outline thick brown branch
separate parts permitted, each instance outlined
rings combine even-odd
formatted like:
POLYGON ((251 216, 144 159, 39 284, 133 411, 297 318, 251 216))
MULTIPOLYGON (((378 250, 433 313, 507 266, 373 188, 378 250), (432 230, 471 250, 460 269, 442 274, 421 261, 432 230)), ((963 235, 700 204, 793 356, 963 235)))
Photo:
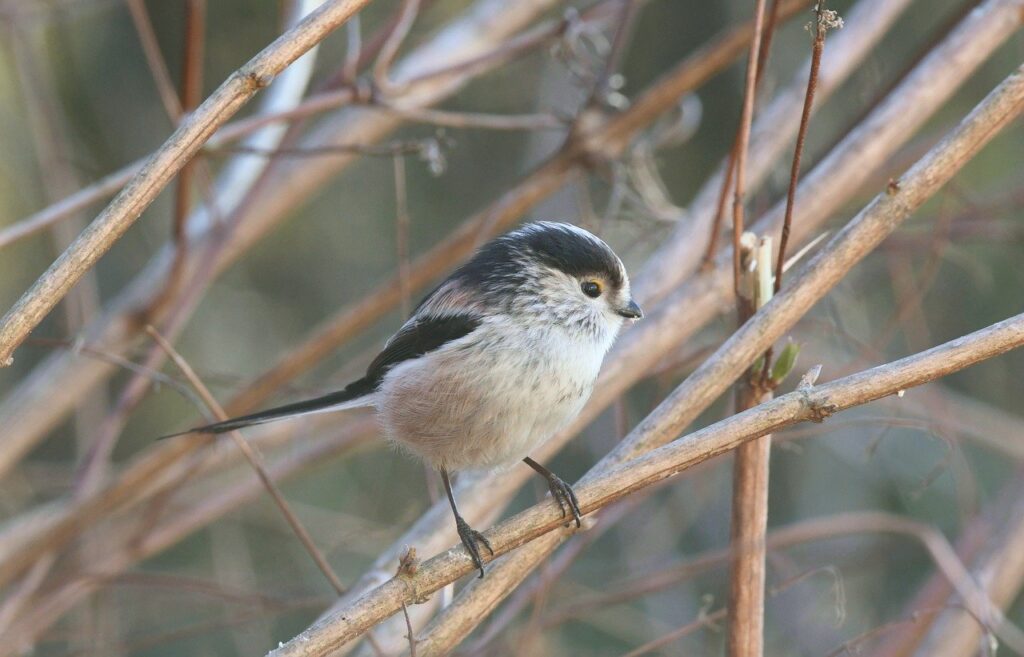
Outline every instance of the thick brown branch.
MULTIPOLYGON (((729 657, 760 657, 763 653, 765 557, 764 536, 767 524, 768 465, 771 439, 766 436, 738 448, 734 457, 731 541, 737 546, 730 576, 729 620, 726 638, 726 650, 729 657)), ((757 238, 753 234, 753 243, 742 249, 741 241, 744 237, 744 207, 746 192, 746 167, 759 71, 759 55, 766 5, 765 0, 755 2, 754 41, 758 48, 752 47, 748 54, 744 98, 735 146, 735 163, 732 216, 733 283, 738 323, 744 323, 758 306, 755 291, 757 270, 764 272, 766 264, 758 261, 755 251, 757 238), (754 272, 744 265, 748 262, 754 263, 754 272)), ((760 392, 752 383, 741 380, 736 389, 736 410, 744 410, 760 402, 760 392)))
MULTIPOLYGON (((870 402, 925 383, 1024 345, 1024 313, 930 350, 823 385, 790 393, 679 439, 632 460, 621 462, 575 487, 583 510, 589 513, 753 439, 802 421, 819 421, 839 411, 870 402)), ((369 592, 347 608, 331 614, 271 654, 276 657, 309 657, 328 654, 411 602, 474 570, 474 566, 462 547, 455 547, 421 564, 415 575, 396 578, 369 592)), ((561 527, 564 520, 548 501, 522 512, 486 532, 496 557, 561 527)), ((992 617, 992 607, 984 595, 964 573, 955 584, 970 606, 982 618, 992 617)), ((646 421, 659 424, 669 418, 657 409, 646 421)))

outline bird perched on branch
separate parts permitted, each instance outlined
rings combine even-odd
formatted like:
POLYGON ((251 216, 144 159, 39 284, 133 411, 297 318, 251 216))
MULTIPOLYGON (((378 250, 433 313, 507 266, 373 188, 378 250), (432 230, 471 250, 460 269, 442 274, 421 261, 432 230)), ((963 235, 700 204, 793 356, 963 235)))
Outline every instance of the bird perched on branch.
POLYGON ((483 577, 481 546, 494 553, 486 538, 467 524, 458 511, 450 479, 452 471, 492 469, 521 460, 545 478, 564 518, 571 514, 579 527, 581 511, 571 487, 528 454, 576 417, 589 397, 605 355, 624 321, 642 318, 642 311, 631 298, 628 275, 621 261, 606 243, 587 231, 569 224, 541 222, 529 224, 490 241, 430 293, 370 365, 365 376, 335 393, 196 428, 182 433, 220 433, 271 421, 373 405, 389 441, 426 461, 441 473, 462 542, 483 577))

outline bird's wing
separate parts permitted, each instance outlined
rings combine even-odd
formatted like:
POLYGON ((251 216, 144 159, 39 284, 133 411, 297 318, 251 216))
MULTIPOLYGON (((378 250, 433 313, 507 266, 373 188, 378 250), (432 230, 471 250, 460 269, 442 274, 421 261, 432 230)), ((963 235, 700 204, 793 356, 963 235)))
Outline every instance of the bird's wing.
POLYGON ((480 318, 466 314, 454 314, 436 317, 424 316, 411 318, 388 342, 384 349, 369 366, 366 376, 348 385, 343 390, 312 399, 301 401, 173 434, 161 437, 166 438, 192 433, 215 434, 282 419, 318 413, 337 411, 371 404, 373 395, 377 390, 386 373, 398 363, 424 355, 473 332, 481 323, 480 318))
POLYGON ((376 389, 379 385, 387 371, 403 361, 419 357, 472 333, 481 323, 480 318, 469 314, 450 314, 441 316, 418 316, 411 319, 389 340, 384 349, 369 366, 365 379, 376 389))

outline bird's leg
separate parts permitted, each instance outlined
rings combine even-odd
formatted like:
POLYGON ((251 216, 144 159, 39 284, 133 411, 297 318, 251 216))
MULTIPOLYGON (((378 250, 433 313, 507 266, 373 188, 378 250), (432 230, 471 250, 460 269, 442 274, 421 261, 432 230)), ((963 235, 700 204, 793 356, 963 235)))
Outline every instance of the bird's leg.
POLYGON ((547 480, 552 495, 561 509, 563 518, 567 516, 570 510, 577 527, 581 527, 581 514, 578 501, 574 492, 570 485, 546 468, 527 456, 522 461, 547 480))
POLYGON ((480 571, 480 578, 484 578, 484 570, 478 544, 482 544, 493 556, 494 552, 488 540, 479 532, 471 528, 459 513, 455 500, 452 487, 448 473, 444 468, 440 471, 455 519, 458 533, 463 544, 469 553, 475 565, 480 571))

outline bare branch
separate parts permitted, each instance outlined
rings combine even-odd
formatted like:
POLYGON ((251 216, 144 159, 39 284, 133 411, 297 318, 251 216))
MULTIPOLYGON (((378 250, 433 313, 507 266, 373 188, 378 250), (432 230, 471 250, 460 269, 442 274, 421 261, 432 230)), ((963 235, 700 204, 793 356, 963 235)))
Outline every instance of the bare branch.
MULTIPOLYGON (((674 70, 652 85, 626 110, 578 139, 584 144, 572 143, 489 206, 468 219, 443 242, 415 260, 409 268, 409 286, 415 290, 422 287, 450 268, 450 264, 467 256, 481 241, 509 226, 536 204, 556 191, 586 163, 577 148, 587 155, 589 144, 602 153, 608 143, 611 150, 618 149, 663 112, 674 106, 679 96, 697 87, 740 54, 751 38, 749 26, 741 26, 718 37, 679 64, 674 70)), ((366 295, 363 301, 344 308, 316 328, 308 340, 282 358, 228 406, 231 413, 250 409, 265 399, 284 382, 290 380, 316 363, 338 345, 365 328, 399 302, 399 282, 393 277, 366 295)), ((784 18, 792 15, 804 4, 801 0, 788 2, 780 12, 784 18)))
MULTIPOLYGON (((60 507, 54 520, 38 532, 22 533, 5 564, 20 568, 16 563, 23 558, 30 560, 40 545, 59 547, 74 539, 87 525, 88 521, 113 509, 140 503, 169 485, 201 445, 186 441, 182 443, 160 444, 137 458, 110 485, 94 494, 60 507)), ((66 354, 46 360, 20 388, 4 400, 3 413, 7 419, 5 441, 0 444, 0 472, 7 470, 49 426, 61 419, 63 405, 72 408, 75 400, 115 369, 104 363, 97 364, 66 354), (58 385, 60 394, 50 394, 49 386, 58 385)), ((480 35, 480 40, 455 49, 440 44, 451 44, 445 29, 437 35, 437 45, 429 43, 408 56, 416 64, 403 63, 403 68, 440 70, 439 62, 463 60, 520 27, 520 21, 527 20, 533 15, 522 11, 525 5, 508 5, 502 0, 485 0, 469 16, 454 22, 447 29, 460 33, 466 30, 480 35)), ((128 348, 138 328, 130 310, 147 302, 147 295, 165 279, 171 251, 164 251, 126 292, 114 301, 111 313, 88 335, 108 353, 128 348)), ((373 135, 396 125, 393 121, 380 122, 379 117, 361 111, 358 116, 357 132, 373 135)), ((253 233, 240 230, 219 264, 223 268, 256 238, 253 233)), ((445 76, 444 83, 430 90, 440 99, 467 80, 451 80, 445 76)), ((417 83, 417 94, 423 94, 429 77, 417 83)), ((4 579, 4 566, 0 564, 0 580, 4 579)), ((543 7, 533 5, 532 10, 541 11, 543 7)), ((450 260, 438 266, 449 267, 450 260)))
POLYGON ((382 46, 373 70, 374 80, 377 86, 387 94, 401 92, 401 87, 392 84, 389 77, 389 71, 403 43, 411 30, 420 9, 420 0, 403 0, 397 19, 382 46))
MULTIPOLYGON (((186 318, 194 306, 194 300, 212 280, 273 226, 294 211, 318 187, 356 159, 352 157, 316 158, 298 163, 278 163, 279 172, 238 211, 244 216, 229 219, 235 225, 226 241, 214 227, 209 213, 218 208, 200 208, 189 221, 192 244, 189 271, 201 274, 190 281, 189 298, 179 300, 179 315, 186 318)), ((491 51, 494 42, 504 40, 555 1, 508 4, 505 0, 480 0, 470 11, 441 30, 432 40, 414 50, 396 68, 396 74, 418 80, 410 89, 406 104, 418 106, 436 102, 455 92, 472 78, 507 60, 502 58, 487 58, 486 65, 468 67, 464 76, 449 73, 452 67, 491 51), (475 34, 474 39, 455 42, 453 34, 475 34)), ((56 425, 86 391, 111 374, 112 369, 99 364, 57 354, 38 366, 22 385, 6 398, 0 408, 7 430, 4 442, 0 442, 0 473, 6 472, 46 431, 56 425), (49 388, 59 381, 59 394, 49 388)), ((165 282, 173 260, 173 248, 170 244, 155 255, 144 271, 109 304, 110 311, 85 330, 86 339, 101 345, 106 352, 118 352, 128 348, 141 330, 135 310, 148 307, 165 282)), ((402 124, 396 117, 361 111, 343 112, 314 131, 301 146, 350 141, 356 135, 364 142, 379 139, 402 124)), ((321 99, 323 105, 333 107, 353 97, 343 90, 321 99)), ((397 298, 385 299, 381 314, 397 304, 397 298)), ((258 115, 244 128, 266 124, 258 115)), ((367 324, 380 315, 372 313, 366 319, 367 324)), ((150 322, 160 322, 162 317, 150 316, 150 322)), ((545 41, 532 39, 532 46, 545 41)), ((248 158, 262 164, 264 159, 248 158)))
MULTIPOLYGON (((828 27, 822 17, 823 1, 817 4, 811 60, 806 93, 800 121, 791 169, 789 186, 787 190, 786 209, 784 217, 776 262, 774 289, 776 294, 781 288, 787 249, 789 240, 796 192, 798 186, 801 161, 818 81, 821 59, 828 27)), ((765 359, 766 368, 770 358, 765 359)))
MULTIPOLYGON (((807 274, 776 298, 702 366, 658 408, 675 420, 667 425, 648 422, 642 424, 591 472, 597 472, 673 438, 732 383, 758 353, 780 337, 838 278, 847 258, 860 259, 871 247, 860 234, 847 237, 852 226, 868 227, 877 245, 915 206, 905 204, 911 199, 903 190, 899 201, 885 194, 863 211, 805 270, 807 274), (793 306, 799 294, 808 295, 808 305, 780 324, 767 325, 765 319, 774 316, 774 307, 793 306), (826 288, 812 292, 817 284, 809 274, 828 275, 826 288), (738 353, 749 347, 750 352, 738 353), (836 256, 842 250, 843 258, 836 256)), ((623 359, 612 359, 605 371, 592 403, 584 412, 581 424, 592 418, 588 410, 600 404, 606 394, 617 394, 616 384, 630 381, 629 372, 645 361, 645 354, 659 353, 650 342, 657 336, 671 340, 667 326, 676 326, 675 338, 690 334, 680 324, 681 315, 691 320, 698 306, 710 316, 720 305, 720 300, 730 289, 731 267, 722 266, 711 279, 698 280, 664 309, 665 324, 650 316, 645 325, 638 326, 615 353, 623 359), (619 362, 629 362, 629 367, 616 367, 619 362)), ((989 119, 982 110, 984 103, 960 127, 973 127, 974 134, 958 134, 960 143, 951 138, 933 149, 927 158, 914 167, 914 203, 920 203, 945 181, 928 168, 931 164, 949 176, 965 162, 945 159, 971 143, 973 152, 992 135, 986 132, 989 119)), ((491 570, 492 574, 507 569, 513 572, 527 571, 536 566, 554 547, 542 542, 519 551, 491 570)), ((495 596, 486 579, 469 583, 463 595, 478 598, 495 596)), ((998 92, 1022 83, 1018 74, 990 95, 989 100, 999 100, 998 92)), ((1004 112, 1020 112, 1011 95, 998 101, 1004 112)), ((566 432, 548 443, 546 452, 554 452, 572 433, 566 432)), ((949 45, 959 45, 959 39, 980 26, 968 24, 970 28, 951 36, 949 45)), ((931 62, 925 60, 921 66, 927 70, 931 62)))
POLYGON ((287 66, 369 2, 369 0, 332 0, 273 43, 237 71, 192 114, 186 119, 129 184, 0 321, 0 366, 9 365, 14 350, 70 289, 99 259, 134 222, 149 204, 198 150, 206 140, 255 94, 287 66))
POLYGON ((732 234, 733 238, 733 275, 735 295, 739 304, 744 297, 740 294, 741 268, 740 240, 744 230, 744 205, 746 189, 746 164, 754 106, 756 88, 758 55, 762 36, 765 11, 765 0, 756 0, 753 29, 754 33, 751 47, 748 53, 744 97, 736 148, 736 162, 734 178, 732 234))
MULTIPOLYGON (((802 421, 820 421, 834 413, 914 387, 1024 345, 1024 313, 930 350, 807 390, 793 392, 734 416, 658 448, 642 456, 621 462, 587 479, 575 487, 582 509, 588 513, 753 439, 802 421)), ((369 592, 347 608, 331 614, 271 654, 277 657, 308 657, 328 654, 407 604, 474 570, 474 565, 461 547, 455 547, 421 564, 414 577, 396 578, 369 592)), ((497 557, 562 526, 560 514, 548 503, 541 503, 516 515, 486 532, 497 557)), ((998 622, 992 604, 958 563, 953 550, 932 541, 930 549, 937 550, 952 570, 953 583, 978 617, 998 622)), ((659 407, 643 424, 671 423, 670 415, 659 407)))
MULTIPOLYGON (((679 224, 673 234, 658 250, 634 279, 641 300, 648 304, 661 299, 698 269, 706 244, 704 237, 710 229, 727 168, 724 163, 715 175, 704 184, 689 207, 688 220, 679 224)), ((853 7, 849 16, 849 27, 836 35, 823 59, 817 94, 819 99, 827 98, 862 63, 889 28, 910 5, 909 0, 894 0, 887 2, 861 2, 853 7)), ((805 96, 807 73, 801 70, 773 102, 762 109, 751 130, 751 144, 747 168, 750 188, 760 184, 785 152, 798 128, 799 109, 805 96)), ((990 7, 979 16, 995 37, 1015 28, 1009 25, 1011 7, 990 7), (998 20, 999 29, 991 29, 998 20)), ((964 42, 971 44, 968 53, 978 52, 983 60, 989 51, 986 43, 964 42)), ((874 154, 889 153, 887 142, 880 140, 864 151, 874 154)), ((854 193, 850 187, 843 185, 833 189, 836 195, 848 199, 845 192, 854 193)), ((807 203, 801 203, 800 214, 811 214, 807 203)), ((889 96, 892 103, 903 103, 898 93, 889 96)), ((893 131, 901 140, 908 130, 893 131)), ((859 152, 857 166, 859 172, 864 152, 859 152)), ((958 83, 951 75, 947 82, 955 87, 958 83)), ((909 123, 916 113, 912 111, 905 120, 909 123)), ((784 5, 780 11, 780 19, 785 17, 784 5)), ((754 231, 762 234, 767 231, 762 227, 754 231)))
MULTIPOLYGON (((767 528, 768 468, 771 442, 769 436, 763 436, 736 449, 734 461, 731 538, 735 549, 730 576, 728 629, 726 635, 726 650, 729 657, 761 657, 763 650, 765 551, 764 537, 767 528)), ((756 278, 767 274, 770 263, 761 262, 757 253, 757 235, 744 232, 744 207, 746 191, 746 166, 757 86, 766 4, 765 0, 755 2, 754 39, 748 54, 744 96, 739 127, 734 147, 735 159, 732 230, 733 242, 733 282, 738 324, 743 325, 762 302, 755 294, 756 278)), ((736 391, 736 411, 742 411, 763 401, 762 396, 769 394, 750 381, 740 379, 736 391)))
MULTIPOLYGON (((315 545, 310 535, 295 515, 265 468, 262 456, 236 431, 229 432, 233 441, 257 474, 263 486, 271 496, 290 526, 332 586, 339 595, 345 592, 345 588, 320 551, 315 545)), ((188 363, 163 336, 151 326, 146 326, 147 332, 167 354, 198 393, 218 421, 227 420, 228 416, 188 363)))
POLYGON ((160 48, 148 11, 143 0, 128 0, 127 5, 149 69, 166 114, 174 124, 178 123, 184 112, 182 102, 176 90, 160 48))

